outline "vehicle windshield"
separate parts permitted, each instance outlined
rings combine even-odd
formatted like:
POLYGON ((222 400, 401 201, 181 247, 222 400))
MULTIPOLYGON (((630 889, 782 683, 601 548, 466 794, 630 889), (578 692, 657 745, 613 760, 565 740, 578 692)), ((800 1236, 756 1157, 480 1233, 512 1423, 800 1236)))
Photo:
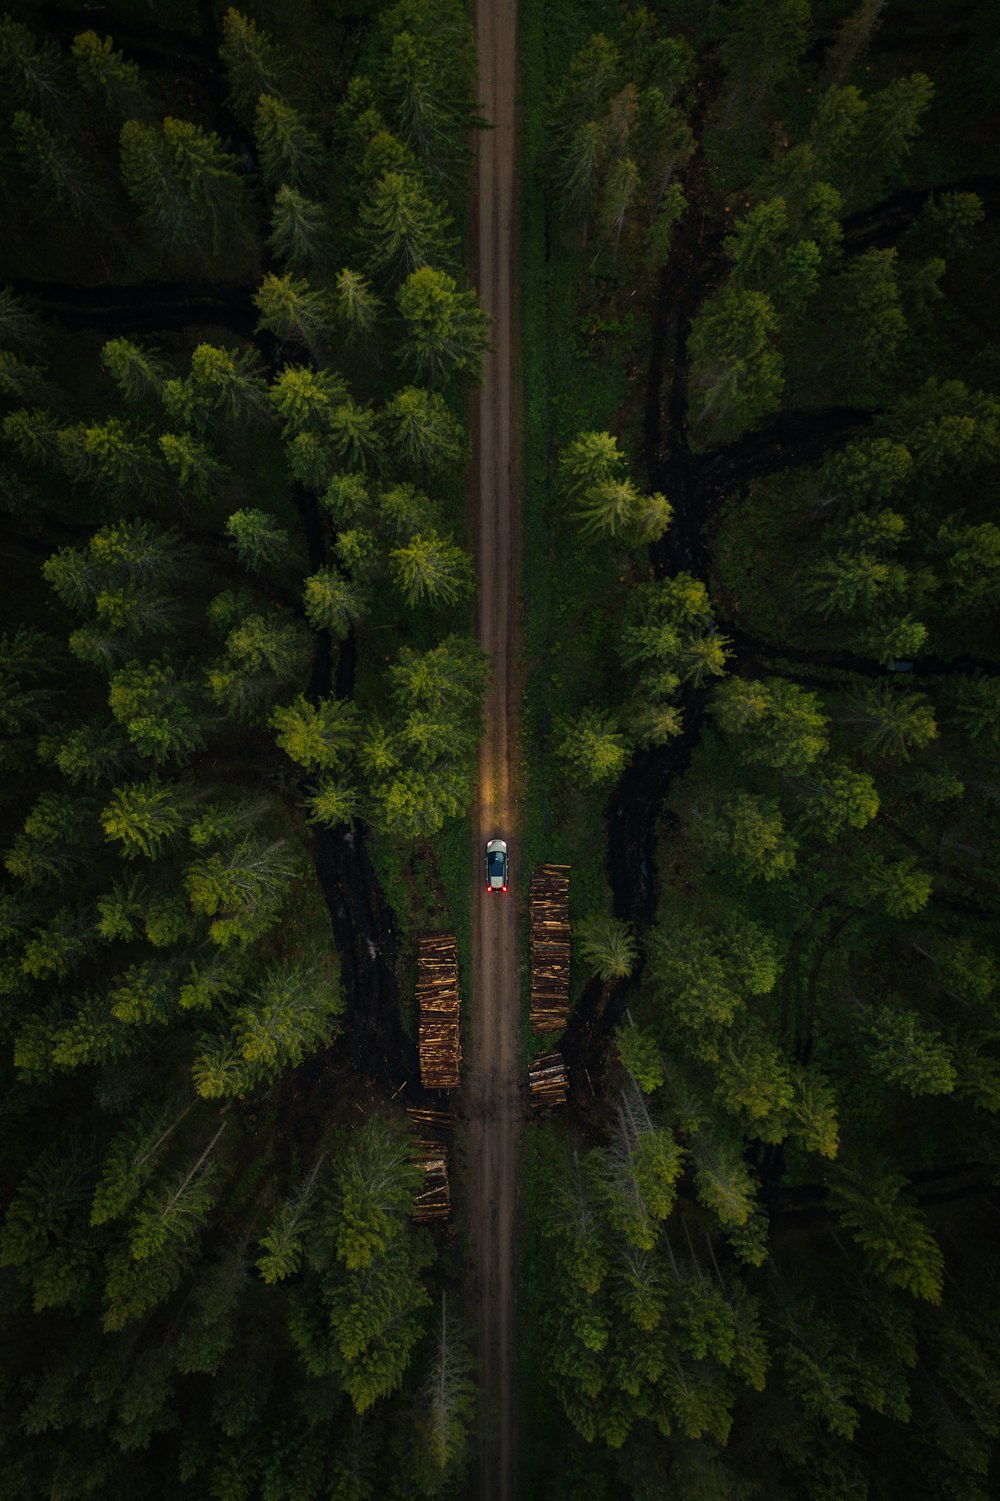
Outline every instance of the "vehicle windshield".
POLYGON ((504 853, 497 851, 493 851, 488 854, 487 861, 490 874, 502 874, 504 866, 505 858, 504 853))

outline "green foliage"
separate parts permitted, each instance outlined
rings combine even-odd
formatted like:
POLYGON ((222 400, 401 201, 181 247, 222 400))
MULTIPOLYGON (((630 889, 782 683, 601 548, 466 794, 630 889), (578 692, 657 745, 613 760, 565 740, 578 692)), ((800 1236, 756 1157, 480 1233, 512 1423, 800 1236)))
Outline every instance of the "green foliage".
POLYGON ((710 821, 708 833, 711 846, 735 860, 746 875, 769 881, 780 879, 793 871, 796 863, 796 843, 786 828, 777 802, 740 791, 725 800, 710 821))
POLYGON ((654 1035, 632 1024, 616 1029, 616 1042, 622 1063, 643 1093, 650 1093, 662 1086, 664 1079, 663 1067, 659 1048, 654 1035))
POLYGON ((390 169, 376 179, 367 191, 360 208, 360 231, 373 274, 387 281, 398 281, 421 267, 449 262, 452 243, 446 215, 440 205, 423 187, 415 176, 390 169))
POLYGON ((672 508, 661 494, 642 495, 632 480, 623 473, 624 457, 618 450, 616 438, 607 433, 580 433, 564 450, 560 459, 560 477, 583 535, 590 537, 608 535, 636 545, 645 545, 656 541, 668 527, 672 518, 672 508))
POLYGON ((926 1025, 917 1013, 885 1004, 875 1010, 865 1028, 869 1054, 873 1067, 889 1082, 904 1088, 912 1095, 948 1094, 954 1089, 956 1077, 950 1049, 938 1033, 926 1025))
POLYGON ((582 955, 586 963, 596 970, 605 983, 626 978, 634 968, 638 955, 638 951, 631 925, 604 914, 594 913, 577 925, 576 934, 582 955))
POLYGON ((827 726, 817 696, 795 684, 777 678, 750 680, 733 677, 714 690, 712 710, 724 732, 735 739, 738 750, 747 760, 789 772, 803 772, 826 750, 827 726))
POLYGON ((289 546, 288 533, 278 526, 272 516, 261 510, 254 508, 234 512, 226 522, 226 530, 240 559, 248 570, 259 571, 274 567, 287 557, 289 546))
POLYGON ((88 30, 74 36, 71 51, 78 80, 84 91, 92 96, 118 121, 137 117, 148 110, 148 99, 137 65, 125 59, 123 52, 116 51, 110 37, 101 38, 93 31, 88 30))
POLYGON ((328 698, 317 704, 310 703, 301 695, 291 704, 274 710, 270 719, 279 746, 293 761, 309 770, 334 770, 350 752, 358 738, 358 718, 356 708, 350 701, 328 698))
POLYGON ((335 568, 326 568, 307 578, 304 583, 303 601, 307 618, 315 629, 328 630, 339 639, 344 639, 366 610, 364 592, 335 568))
POLYGON ((486 680, 486 661, 480 649, 470 638, 451 635, 425 653, 404 646, 389 671, 393 705, 389 723, 375 722, 363 732, 358 749, 359 762, 370 786, 373 821, 385 832, 408 838, 427 838, 466 806, 481 726, 483 688, 486 680))
POLYGON ((943 1256, 920 1211, 911 1201, 906 1191, 906 1180, 894 1172, 876 1171, 862 1179, 855 1175, 839 1177, 831 1186, 831 1203, 836 1207, 841 1221, 861 1246, 873 1269, 890 1283, 934 1304, 941 1301, 943 1278, 943 1256))
POLYGON ((325 163, 325 153, 319 136, 309 126, 300 112, 283 100, 262 91, 257 99, 254 117, 254 133, 260 154, 261 170, 264 180, 277 193, 276 202, 280 200, 283 192, 299 196, 296 191, 310 186, 325 163))
POLYGON ((489 322, 488 316, 481 308, 473 290, 460 291, 453 277, 442 271, 423 266, 411 272, 398 291, 396 300, 406 328, 403 350, 405 359, 413 366, 419 378, 434 386, 465 376, 478 383, 481 377, 481 364, 489 322))
POLYGON ((385 406, 383 415, 393 449, 400 460, 417 471, 437 475, 456 465, 464 454, 464 447, 461 429, 440 394, 414 387, 406 387, 395 395, 385 406))
POLYGON ((554 725, 556 753, 564 764, 568 779, 588 786, 603 786, 616 779, 623 771, 628 759, 628 748, 612 714, 589 706, 573 716, 567 716, 554 725))
POLYGON ((106 218, 106 203, 104 191, 89 165, 74 147, 71 137, 61 130, 53 130, 43 119, 19 109, 13 114, 12 124, 17 147, 24 166, 35 182, 41 200, 58 210, 66 209, 74 219, 82 224, 106 218))
POLYGON ((778 316, 769 298, 760 291, 741 291, 732 286, 707 300, 694 323, 689 342, 692 399, 691 417, 699 447, 731 441, 780 407, 784 381, 781 356, 771 339, 778 329, 778 316))
POLYGON ((231 106, 242 123, 250 125, 262 94, 280 103, 284 94, 287 64, 264 30, 234 8, 230 8, 223 17, 222 26, 223 39, 218 52, 229 83, 231 106))
POLYGON ((475 586, 471 559, 463 549, 433 532, 415 532, 404 546, 394 549, 389 557, 394 582, 410 606, 426 603, 450 606, 472 593, 475 586))
POLYGON ((287 263, 293 272, 308 273, 315 268, 321 267, 326 255, 329 235, 326 212, 321 204, 308 199, 295 189, 282 182, 276 193, 272 216, 272 230, 268 242, 275 254, 287 263))
POLYGON ((271 274, 265 277, 253 300, 260 313, 258 328, 274 334, 277 338, 295 343, 305 348, 315 360, 334 328, 335 312, 331 300, 326 293, 312 289, 304 279, 297 279, 290 273, 282 277, 271 274))
POLYGON ((205 245, 218 253, 224 236, 239 230, 243 208, 243 190, 238 159, 225 150, 219 136, 190 122, 167 116, 158 128, 133 119, 123 125, 120 138, 121 170, 124 183, 151 237, 175 250, 188 242, 205 245))

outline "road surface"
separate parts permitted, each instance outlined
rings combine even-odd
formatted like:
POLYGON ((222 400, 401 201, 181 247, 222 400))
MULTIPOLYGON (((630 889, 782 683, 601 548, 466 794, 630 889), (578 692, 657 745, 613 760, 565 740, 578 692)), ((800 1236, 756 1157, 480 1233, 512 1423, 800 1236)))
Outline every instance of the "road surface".
POLYGON ((493 352, 487 355, 473 426, 477 565, 479 576, 478 637, 491 659, 492 677, 479 762, 478 825, 474 855, 472 1049, 465 1077, 464 1102, 469 1122, 466 1191, 470 1225, 472 1291, 479 1322, 478 1351, 483 1434, 474 1493, 479 1501, 513 1501, 516 1491, 517 1429, 515 1400, 514 1237, 517 1174, 519 1009, 516 902, 528 874, 519 866, 515 803, 518 708, 514 673, 518 640, 517 471, 513 397, 515 359, 513 290, 515 181, 515 50, 516 0, 476 0, 475 17, 479 61, 479 96, 482 112, 493 128, 478 132, 474 277, 480 299, 491 316, 493 352), (485 841, 494 835, 508 839, 511 857, 511 893, 486 896, 483 869, 485 841))

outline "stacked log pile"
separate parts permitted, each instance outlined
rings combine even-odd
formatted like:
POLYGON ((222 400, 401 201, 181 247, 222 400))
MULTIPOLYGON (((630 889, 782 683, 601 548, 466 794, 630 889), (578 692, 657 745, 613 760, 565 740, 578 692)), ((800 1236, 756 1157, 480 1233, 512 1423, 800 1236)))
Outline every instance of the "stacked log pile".
POLYGON ((415 1159, 423 1169, 423 1180, 415 1196, 412 1218, 420 1222, 449 1218, 451 1206, 446 1148, 434 1141, 420 1140, 415 1143, 415 1159))
POLYGON ((559 1032, 566 1026, 569 1008, 570 956, 570 928, 568 903, 569 865, 544 864, 533 873, 530 889, 531 977, 530 1018, 535 1033, 559 1032))
POLYGON ((443 1132, 450 1131, 454 1123, 454 1117, 450 1110, 437 1109, 414 1106, 406 1108, 406 1114, 411 1123, 415 1126, 434 1131, 443 1132))
POLYGON ((461 1056, 459 1016, 460 1001, 457 947, 454 934, 432 933, 420 936, 418 948, 417 998, 420 1010, 419 1039, 421 1082, 427 1089, 451 1089, 458 1087, 461 1056))
POLYGON ((528 1079, 531 1104, 538 1109, 564 1104, 568 1090, 568 1072, 562 1055, 556 1051, 539 1055, 530 1063, 528 1079))

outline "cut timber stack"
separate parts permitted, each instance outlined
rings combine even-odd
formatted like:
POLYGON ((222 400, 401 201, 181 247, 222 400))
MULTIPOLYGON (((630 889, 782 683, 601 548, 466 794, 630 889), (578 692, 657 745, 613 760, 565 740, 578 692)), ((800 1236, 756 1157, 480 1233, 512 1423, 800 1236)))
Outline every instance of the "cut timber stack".
POLYGON ((564 1104, 568 1091, 568 1074, 563 1056, 557 1052, 539 1054, 531 1063, 529 1069, 529 1090, 532 1105, 538 1109, 564 1104))
POLYGON ((450 1089, 458 1087, 461 1052, 459 1017, 460 999, 457 947, 454 934, 433 933, 420 936, 418 950, 417 998, 420 1010, 419 1044, 421 1083, 427 1089, 450 1089))
POLYGON ((423 1180, 415 1196, 412 1218, 418 1222, 448 1218, 450 1214, 450 1192, 446 1149, 436 1142, 421 1140, 415 1143, 414 1157, 423 1169, 423 1180))
POLYGON ((570 929, 568 903, 569 865, 544 864, 535 870, 530 888, 531 973, 530 1021, 535 1033, 558 1032, 564 1028, 568 1019, 570 968, 570 929))
POLYGON ((444 1132, 450 1130, 454 1124, 454 1118, 450 1110, 442 1110, 420 1107, 407 1107, 406 1114, 411 1123, 416 1126, 444 1132))

